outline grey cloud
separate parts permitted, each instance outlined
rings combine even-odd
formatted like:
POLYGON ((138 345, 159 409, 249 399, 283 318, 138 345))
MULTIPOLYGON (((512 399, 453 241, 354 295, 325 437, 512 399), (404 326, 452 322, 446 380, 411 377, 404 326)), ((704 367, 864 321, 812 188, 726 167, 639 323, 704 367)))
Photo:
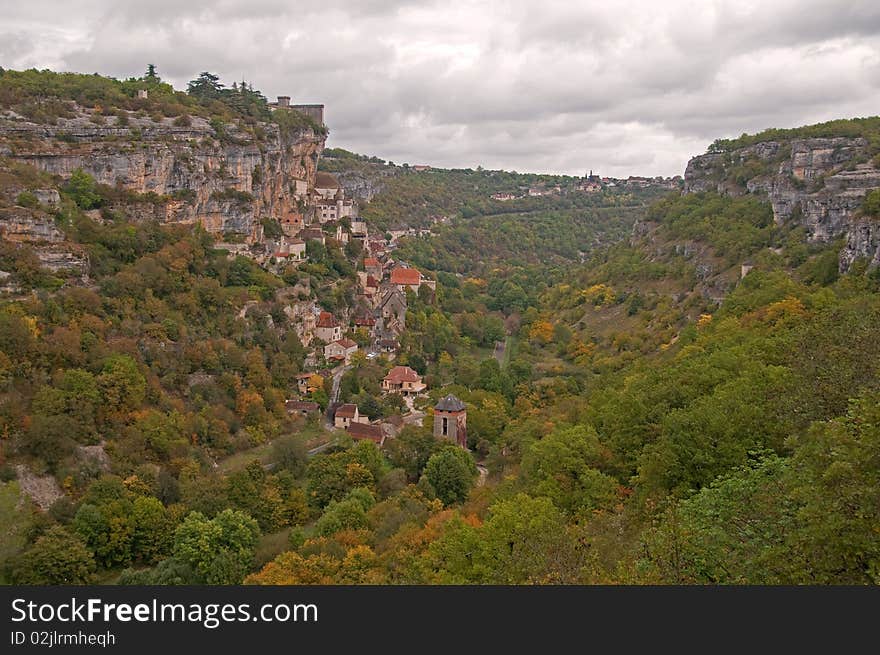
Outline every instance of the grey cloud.
POLYGON ((880 5, 873 1, 781 0, 774 2, 669 0, 663 4, 642 0, 627 3, 511 0, 488 3, 459 0, 417 3, 392 0, 301 2, 286 0, 155 0, 147 4, 93 0, 65 3, 32 0, 5 10, 4 29, 11 37, 0 40, 0 65, 51 67, 125 77, 142 73, 147 63, 156 63, 161 75, 180 88, 203 69, 219 73, 226 83, 245 77, 270 97, 284 93, 302 101, 324 101, 331 134, 329 144, 404 162, 577 173, 592 168, 606 174, 679 174, 690 157, 716 138, 844 116, 875 114, 880 96, 880 5))

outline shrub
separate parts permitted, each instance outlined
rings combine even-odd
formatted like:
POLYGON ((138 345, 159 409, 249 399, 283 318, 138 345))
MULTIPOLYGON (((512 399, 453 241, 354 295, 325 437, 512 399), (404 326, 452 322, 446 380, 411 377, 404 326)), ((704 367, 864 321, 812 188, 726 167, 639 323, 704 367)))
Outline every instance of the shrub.
POLYGON ((18 206, 30 208, 36 208, 39 206, 39 202, 36 196, 32 193, 28 191, 24 191, 17 196, 16 203, 18 206))

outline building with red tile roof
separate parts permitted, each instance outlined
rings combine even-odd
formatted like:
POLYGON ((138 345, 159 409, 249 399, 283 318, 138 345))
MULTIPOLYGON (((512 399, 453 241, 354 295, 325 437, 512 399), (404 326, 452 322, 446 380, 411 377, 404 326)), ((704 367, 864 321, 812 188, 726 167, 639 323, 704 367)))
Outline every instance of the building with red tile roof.
POLYGON ((367 273, 369 275, 379 278, 381 278, 382 274, 382 264, 377 258, 373 257, 368 257, 364 259, 364 269, 367 273))
POLYGON ((360 415, 357 405, 350 403, 341 405, 335 410, 334 417, 334 426, 338 428, 348 428, 351 424, 369 423, 368 417, 360 415))
POLYGON ((415 395, 421 393, 426 389, 426 385, 422 382, 422 378, 416 371, 409 367, 400 365, 392 368, 382 381, 382 390, 386 393, 399 393, 405 396, 415 395))
POLYGON ((358 349, 357 343, 347 338, 343 338, 332 342, 326 345, 324 349, 324 357, 329 361, 341 362, 345 364, 349 364, 352 356, 358 349))
POLYGON ((407 287, 414 291, 417 292, 422 282, 422 274, 415 268, 395 267, 391 272, 390 280, 391 284, 396 285, 401 291, 405 291, 407 287))
POLYGON ((330 343, 339 340, 342 335, 340 324, 330 312, 321 312, 318 318, 315 329, 315 336, 326 343, 330 343))
POLYGON ((384 444, 384 433, 380 426, 361 423, 350 423, 346 429, 354 440, 370 440, 380 446, 384 444))

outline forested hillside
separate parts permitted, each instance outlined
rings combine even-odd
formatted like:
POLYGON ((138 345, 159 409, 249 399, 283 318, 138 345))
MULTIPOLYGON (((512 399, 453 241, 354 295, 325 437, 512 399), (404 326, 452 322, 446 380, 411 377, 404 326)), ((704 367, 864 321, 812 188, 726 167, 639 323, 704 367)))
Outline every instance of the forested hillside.
MULTIPOLYGON (((781 221, 760 193, 672 192, 654 187, 607 187, 591 194, 574 190, 576 180, 481 170, 417 170, 335 153, 331 168, 382 181, 361 214, 377 232, 405 229, 391 255, 418 267, 436 286, 406 291, 406 325, 395 356, 356 357, 339 373, 339 398, 372 419, 397 419, 405 400, 379 388, 392 365, 407 365, 423 377, 429 392, 412 402, 424 419, 404 423, 382 446, 329 430, 321 413, 306 418, 285 409, 306 370, 311 397, 325 409, 334 384, 317 374, 294 328, 291 306, 304 299, 340 316, 354 316, 356 277, 366 266, 360 244, 328 238, 307 244, 307 259, 298 265, 263 264, 216 249, 216 237, 195 226, 162 224, 107 210, 119 191, 80 171, 66 179, 0 158, 0 211, 10 224, 25 214, 51 222, 89 270, 44 267, 30 243, 3 238, 0 249, 0 495, 2 579, 6 583, 235 584, 633 584, 877 584, 880 580, 880 295, 879 269, 862 259, 840 272, 840 240, 812 241, 797 219, 781 221), (451 393, 466 404, 468 450, 432 433, 433 406, 451 393), (526 189, 558 187, 547 195, 529 196, 526 189)), ((194 116, 213 112, 214 101, 175 96, 167 98, 194 116)), ((33 93, 23 77, 6 106, 24 111, 33 93)), ((867 194, 860 216, 876 221, 876 197, 867 194)), ((46 93, 73 100, 62 79, 46 93)), ((346 335, 367 342, 359 328, 346 326, 346 335)))

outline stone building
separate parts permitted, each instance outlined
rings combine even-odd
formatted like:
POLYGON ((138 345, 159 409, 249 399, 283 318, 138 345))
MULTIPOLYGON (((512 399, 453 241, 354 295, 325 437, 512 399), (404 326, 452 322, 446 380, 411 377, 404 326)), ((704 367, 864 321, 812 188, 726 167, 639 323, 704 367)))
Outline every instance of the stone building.
POLYGON ((467 449, 466 408, 465 404, 455 396, 451 394, 443 398, 434 408, 434 426, 433 433, 436 438, 448 439, 463 448, 467 449))
POLYGON ((409 367, 400 365, 392 368, 383 380, 381 386, 383 393, 398 393, 404 396, 410 396, 417 395, 423 392, 428 387, 423 382, 421 377, 416 371, 409 367))
POLYGON ((290 105, 291 108, 304 114, 313 120, 319 125, 324 126, 324 104, 297 104, 295 105, 290 105))
POLYGON ((320 412, 320 407, 317 402, 307 401, 302 401, 294 399, 290 399, 285 402, 285 407, 288 414, 306 416, 320 412))
POLYGON ((318 171, 315 175, 314 191, 322 200, 335 201, 337 195, 341 189, 340 185, 336 177, 330 173, 322 171, 318 171))
POLYGON ((330 312, 321 312, 316 323, 314 334, 317 338, 326 343, 337 341, 342 338, 341 325, 330 312))
POLYGON ((351 357, 358 349, 358 344, 348 338, 344 338, 332 342, 326 345, 324 349, 324 355, 326 360, 341 363, 347 365, 351 363, 351 357))
POLYGON ((368 424, 369 420, 367 416, 360 415, 357 405, 351 403, 339 406, 334 413, 334 427, 339 428, 347 428, 353 424, 368 424))
POLYGON ((268 103, 269 109, 273 111, 280 109, 287 110, 295 110, 309 117, 319 125, 324 126, 324 110, 325 106, 322 104, 291 104, 291 96, 277 96, 277 101, 268 103))
POLYGON ((390 334, 399 335, 405 328, 405 320, 407 308, 406 296, 398 288, 389 285, 381 288, 379 295, 379 301, 377 309, 377 318, 382 318, 382 331, 390 334))
POLYGON ((381 281, 383 274, 383 267, 380 261, 374 257, 366 257, 364 260, 364 269, 367 274, 372 276, 381 281))
POLYGON ((351 423, 345 428, 354 441, 368 440, 372 441, 381 447, 385 441, 385 434, 380 425, 374 425, 363 423, 351 423))

